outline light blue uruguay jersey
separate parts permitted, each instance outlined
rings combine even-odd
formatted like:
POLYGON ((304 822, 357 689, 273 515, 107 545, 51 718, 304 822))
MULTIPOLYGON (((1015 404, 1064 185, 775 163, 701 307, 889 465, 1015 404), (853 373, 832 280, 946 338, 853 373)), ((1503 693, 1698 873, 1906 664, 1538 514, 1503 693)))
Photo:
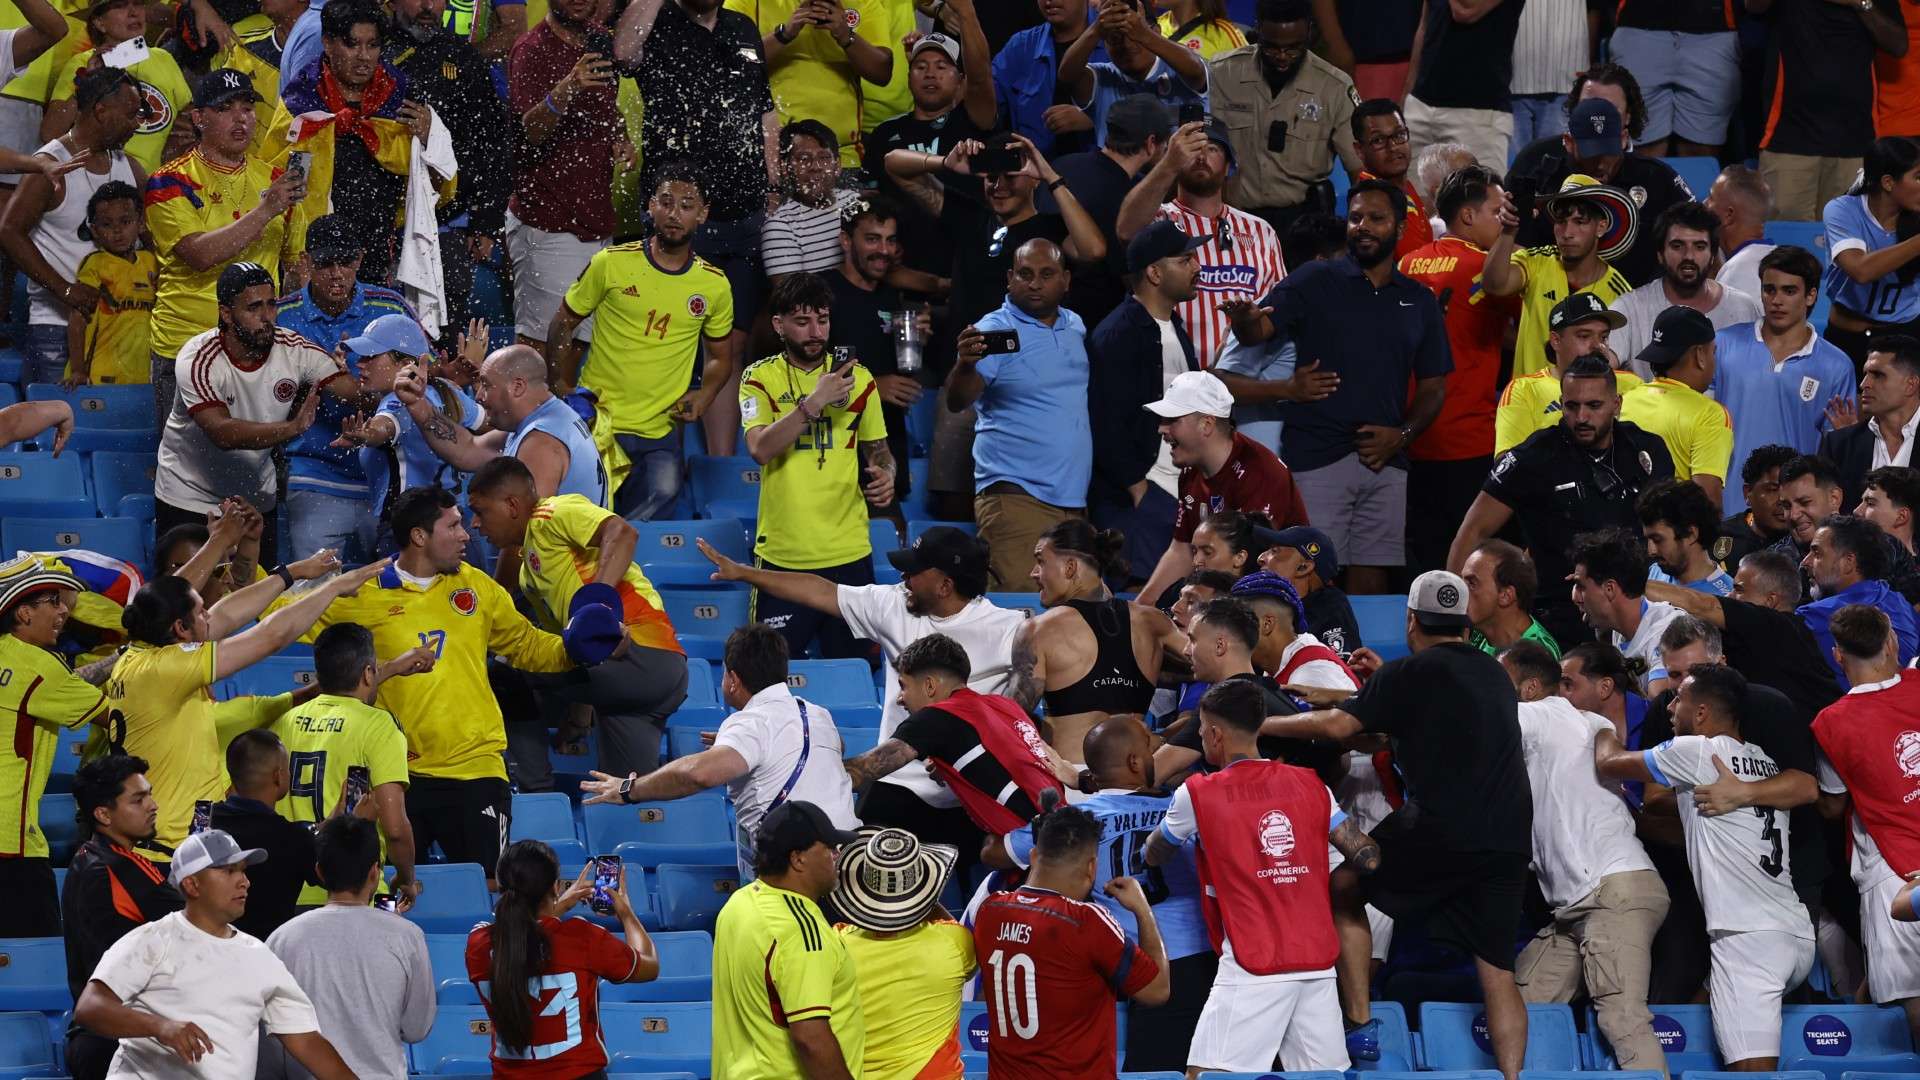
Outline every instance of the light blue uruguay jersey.
POLYGON ((561 398, 553 397, 536 409, 510 433, 503 450, 506 455, 517 456, 518 447, 532 432, 542 432, 560 441, 569 453, 569 463, 556 494, 577 494, 602 507, 608 506, 607 476, 591 431, 577 412, 561 398))
MULTIPOLYGON (((1106 884, 1115 877, 1132 876, 1138 880, 1151 905, 1169 960, 1212 949, 1201 906, 1201 889, 1192 844, 1181 849, 1176 860, 1160 867, 1148 867, 1143 858, 1148 837, 1161 825, 1172 798, 1119 789, 1105 789, 1074 805, 1098 817, 1103 829, 1096 864, 1096 878, 1090 899, 1102 905, 1132 939, 1138 939, 1138 926, 1132 915, 1104 893, 1106 884)), ((1006 835, 1005 842, 1009 855, 1022 867, 1029 865, 1034 840, 1030 824, 1006 835)))
MULTIPOLYGON (((322 397, 315 423, 285 446, 289 491, 315 491, 347 498, 370 498, 370 484, 358 454, 351 449, 331 445, 340 436, 343 419, 357 411, 354 406, 328 395, 322 397)), ((371 321, 389 314, 405 314, 418 320, 401 293, 379 286, 357 283, 344 311, 330 316, 315 303, 308 288, 277 300, 277 326, 301 334, 330 355, 347 339, 360 335, 371 321)), ((349 373, 357 378, 359 357, 350 354, 347 358, 349 373)))
MULTIPOLYGON (((1920 276, 1903 285, 1893 273, 1867 283, 1857 282, 1846 274, 1836 262, 1830 262, 1823 281, 1823 287, 1831 301, 1865 318, 1880 322, 1901 323, 1920 317, 1920 276)), ((1894 245, 1898 239, 1893 232, 1882 227, 1869 211, 1865 195, 1847 194, 1829 201, 1823 213, 1830 260, 1849 250, 1872 252, 1894 245)))
MULTIPOLYGON (((396 426, 397 437, 386 446, 360 448, 359 462, 369 483, 371 504, 377 516, 385 516, 391 496, 410 487, 437 485, 456 493, 463 507, 465 475, 434 453, 427 440, 397 396, 389 392, 381 401, 376 413, 389 417, 396 426)), ((456 413, 461 424, 469 429, 479 426, 483 413, 472 397, 462 390, 437 378, 428 381, 425 394, 435 408, 456 413), (446 393, 450 389, 456 404, 448 411, 446 393)))

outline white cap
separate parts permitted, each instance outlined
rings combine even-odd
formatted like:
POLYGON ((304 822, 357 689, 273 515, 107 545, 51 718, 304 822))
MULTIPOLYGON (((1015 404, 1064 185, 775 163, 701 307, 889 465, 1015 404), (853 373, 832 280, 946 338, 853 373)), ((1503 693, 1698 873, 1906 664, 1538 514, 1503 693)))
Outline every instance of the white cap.
POLYGON ((169 873, 169 881, 177 886, 186 878, 206 869, 239 865, 254 865, 265 860, 269 854, 263 849, 243 849, 226 831, 210 829, 203 832, 191 835, 175 850, 169 873))
POLYGON ((1234 403, 1232 395, 1223 382, 1211 373, 1203 371, 1188 371, 1178 375, 1173 379, 1160 400, 1146 404, 1144 408, 1162 417, 1171 419, 1192 414, 1199 414, 1225 419, 1230 417, 1234 403))

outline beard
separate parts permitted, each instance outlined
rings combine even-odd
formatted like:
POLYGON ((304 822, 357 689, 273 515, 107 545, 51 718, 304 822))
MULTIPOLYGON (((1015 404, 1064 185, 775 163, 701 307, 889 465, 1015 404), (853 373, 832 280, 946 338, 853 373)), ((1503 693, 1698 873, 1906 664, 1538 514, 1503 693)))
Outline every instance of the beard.
POLYGON ((1380 240, 1372 251, 1363 251, 1358 245, 1356 237, 1349 236, 1347 243, 1348 254, 1364 269, 1371 269, 1392 258, 1398 238, 1397 234, 1385 240, 1380 240))
POLYGON ((270 350, 273 344, 275 335, 275 327, 270 325, 249 329, 242 329, 236 326, 230 328, 231 335, 245 348, 253 353, 264 354, 270 350))

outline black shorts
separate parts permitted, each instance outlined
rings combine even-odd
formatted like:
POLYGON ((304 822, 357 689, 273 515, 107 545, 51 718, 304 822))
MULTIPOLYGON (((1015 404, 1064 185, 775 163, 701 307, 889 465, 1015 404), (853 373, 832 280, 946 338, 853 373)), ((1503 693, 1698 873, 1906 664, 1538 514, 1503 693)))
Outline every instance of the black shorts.
POLYGON ((511 789, 505 779, 487 778, 463 780, 415 775, 411 778, 405 799, 407 813, 414 831, 415 849, 421 862, 436 841, 448 863, 472 862, 481 865, 491 881, 508 836, 511 813, 511 789))
POLYGON ((1374 874, 1360 878, 1366 900, 1392 919, 1425 926, 1430 937, 1454 946, 1500 969, 1513 970, 1527 889, 1530 856, 1511 852, 1458 852, 1436 845, 1430 837, 1399 826, 1395 815, 1378 825, 1371 835, 1381 849, 1381 865, 1374 874))
POLYGON ((1124 1068, 1130 1072, 1180 1072, 1184 1070, 1198 1020, 1208 1000, 1217 973, 1219 958, 1213 951, 1207 950, 1186 956, 1171 959, 1169 963, 1170 995, 1166 1003, 1159 1006, 1145 1006, 1130 1000, 1127 1004, 1127 1023, 1124 1068))
MULTIPOLYGON (((779 631, 787 642, 790 656, 798 658, 807 655, 808 647, 817 641, 822 659, 867 658, 872 651, 866 642, 855 637, 844 621, 808 606, 781 599, 759 590, 754 590, 750 617, 779 631)), ((756 558, 756 565, 766 570, 799 572, 820 576, 838 585, 863 586, 875 583, 872 557, 868 556, 845 564, 819 568, 787 568, 756 558)))
POLYGON ((722 271, 728 280, 732 300, 734 331, 750 332, 768 291, 761 255, 760 238, 765 216, 756 213, 738 221, 728 222, 708 221, 695 233, 692 245, 696 253, 722 271))

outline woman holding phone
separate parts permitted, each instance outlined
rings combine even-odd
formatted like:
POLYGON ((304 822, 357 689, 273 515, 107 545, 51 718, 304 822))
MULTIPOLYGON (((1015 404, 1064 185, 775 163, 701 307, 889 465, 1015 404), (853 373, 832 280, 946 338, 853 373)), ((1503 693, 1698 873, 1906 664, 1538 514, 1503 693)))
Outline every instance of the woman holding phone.
POLYGON ((623 928, 624 940, 586 920, 563 917, 573 906, 595 892, 594 861, 589 861, 579 879, 562 887, 556 855, 546 843, 524 839, 508 846, 496 867, 500 893, 493 923, 477 926, 469 935, 466 957, 469 974, 492 1021, 492 1069, 495 1076, 568 1080, 604 1077, 609 1060, 598 1020, 598 980, 624 983, 652 981, 660 973, 656 949, 630 904, 622 870, 615 886, 602 891, 623 928), (549 1010, 556 997, 570 1002, 566 1008, 549 1010))

